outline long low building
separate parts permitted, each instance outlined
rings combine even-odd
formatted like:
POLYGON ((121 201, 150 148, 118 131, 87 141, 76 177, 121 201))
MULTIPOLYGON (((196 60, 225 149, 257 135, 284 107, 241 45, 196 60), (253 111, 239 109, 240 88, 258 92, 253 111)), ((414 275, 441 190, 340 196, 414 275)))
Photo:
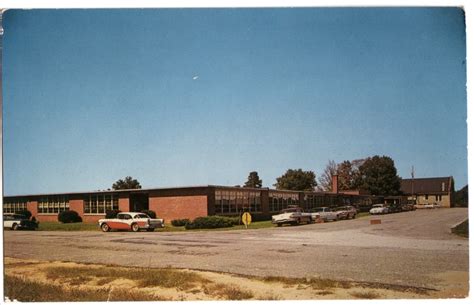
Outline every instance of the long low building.
POLYGON ((307 210, 317 207, 328 206, 352 205, 362 207, 367 207, 374 203, 383 202, 383 197, 356 194, 332 192, 315 192, 285 191, 266 188, 251 188, 208 185, 202 186, 120 190, 27 195, 5 196, 3 202, 3 213, 12 213, 27 209, 38 221, 57 221, 59 213, 66 210, 74 210, 81 216, 84 222, 95 222, 99 219, 104 217, 107 210, 135 211, 152 210, 161 218, 168 222, 174 219, 195 219, 196 217, 214 215, 233 216, 238 215, 243 211, 248 211, 258 219, 265 219, 285 208, 289 205, 298 205, 307 210))

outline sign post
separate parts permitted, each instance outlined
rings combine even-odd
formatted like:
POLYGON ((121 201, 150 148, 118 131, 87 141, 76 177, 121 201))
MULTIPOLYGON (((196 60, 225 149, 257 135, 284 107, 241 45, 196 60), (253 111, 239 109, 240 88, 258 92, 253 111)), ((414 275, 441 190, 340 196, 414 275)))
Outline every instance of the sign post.
POLYGON ((242 217, 242 221, 244 224, 246 228, 247 229, 250 224, 252 220, 251 214, 247 212, 246 212, 244 213, 243 213, 242 217))

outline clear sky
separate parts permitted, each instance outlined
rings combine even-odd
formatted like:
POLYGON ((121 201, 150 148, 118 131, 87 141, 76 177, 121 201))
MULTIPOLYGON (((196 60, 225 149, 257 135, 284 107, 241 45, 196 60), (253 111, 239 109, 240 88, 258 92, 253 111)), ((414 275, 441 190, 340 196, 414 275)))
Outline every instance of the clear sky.
POLYGON ((4 195, 97 190, 109 188, 118 179, 129 175, 138 179, 144 188, 208 184, 231 185, 244 184, 250 171, 257 170, 265 186, 269 187, 289 168, 313 170, 318 177, 330 159, 338 162, 376 155, 392 156, 401 177, 408 178, 413 164, 416 177, 454 176, 457 190, 467 183, 466 65, 464 12, 455 8, 409 8, 307 9, 168 9, 120 10, 10 10, 3 16, 3 139, 4 195))

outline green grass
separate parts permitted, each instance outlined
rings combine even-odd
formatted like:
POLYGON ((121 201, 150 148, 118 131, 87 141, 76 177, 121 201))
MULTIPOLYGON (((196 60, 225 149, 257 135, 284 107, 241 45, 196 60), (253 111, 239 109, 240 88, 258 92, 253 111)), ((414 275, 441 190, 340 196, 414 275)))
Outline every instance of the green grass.
POLYGON ((25 277, 21 277, 5 275, 4 280, 4 295, 11 300, 17 300, 21 302, 51 302, 80 301, 84 302, 91 301, 166 301, 166 298, 155 296, 142 292, 138 292, 131 289, 122 289, 112 290, 108 288, 92 289, 80 289, 76 288, 66 289, 62 286, 46 283, 42 283, 29 280, 25 277))
POLYGON ((466 220, 454 228, 452 229, 452 233, 464 237, 469 237, 469 227, 468 220, 466 220))
POLYGON ((356 218, 358 218, 370 216, 370 213, 368 212, 361 212, 360 214, 359 212, 356 216, 356 218))
MULTIPOLYGON (((57 222, 40 222, 38 230, 41 231, 99 231, 100 229, 96 222, 92 223, 71 223, 65 224, 57 222)), ((165 227, 161 229, 156 229, 155 232, 181 232, 204 231, 216 231, 239 230, 245 230, 245 225, 240 225, 226 228, 210 229, 200 229, 186 230, 184 226, 175 227, 168 223, 167 225, 165 222, 165 227)), ((255 229, 268 228, 273 227, 271 221, 261 221, 257 222, 252 222, 248 228, 249 229, 255 229)))

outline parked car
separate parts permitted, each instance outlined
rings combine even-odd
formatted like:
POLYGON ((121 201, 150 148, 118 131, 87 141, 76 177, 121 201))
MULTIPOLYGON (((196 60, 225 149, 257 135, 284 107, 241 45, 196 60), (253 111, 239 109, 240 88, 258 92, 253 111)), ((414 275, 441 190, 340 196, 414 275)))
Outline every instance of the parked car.
POLYGON ((3 223, 4 229, 7 228, 14 230, 25 229, 34 230, 38 228, 38 222, 36 221, 27 219, 25 215, 19 214, 10 213, 6 213, 4 214, 3 215, 3 223))
POLYGON ((103 232, 107 232, 111 230, 131 230, 137 232, 141 230, 154 231, 155 228, 164 228, 164 219, 154 219, 150 218, 147 214, 143 213, 131 212, 122 212, 117 214, 116 218, 106 219, 102 219, 98 220, 98 224, 103 232))
POLYGON ((339 219, 353 219, 355 218, 357 214, 357 210, 352 206, 340 206, 342 207, 337 207, 335 210, 337 214, 338 212, 339 219))
POLYGON ((402 208, 400 204, 391 204, 388 206, 389 212, 390 213, 397 213, 402 212, 402 208))
POLYGON ((338 220, 337 213, 332 210, 331 208, 327 207, 319 207, 311 210, 311 215, 313 222, 318 216, 324 221, 336 221, 338 220))
POLYGON ((414 206, 417 209, 431 209, 435 208, 434 204, 428 203, 419 203, 414 206))
POLYGON ((370 210, 369 212, 371 215, 378 214, 387 214, 389 211, 387 207, 385 205, 381 204, 374 204, 370 210))
POLYGON ((411 211, 415 210, 415 208, 413 204, 402 204, 401 207, 402 211, 411 211))
POLYGON ((278 225, 276 226, 281 226, 286 223, 288 223, 294 225, 303 223, 307 223, 307 224, 312 222, 312 217, 311 213, 305 213, 302 208, 298 207, 290 207, 288 208, 283 210, 278 213, 280 214, 274 215, 272 217, 272 223, 278 225))

